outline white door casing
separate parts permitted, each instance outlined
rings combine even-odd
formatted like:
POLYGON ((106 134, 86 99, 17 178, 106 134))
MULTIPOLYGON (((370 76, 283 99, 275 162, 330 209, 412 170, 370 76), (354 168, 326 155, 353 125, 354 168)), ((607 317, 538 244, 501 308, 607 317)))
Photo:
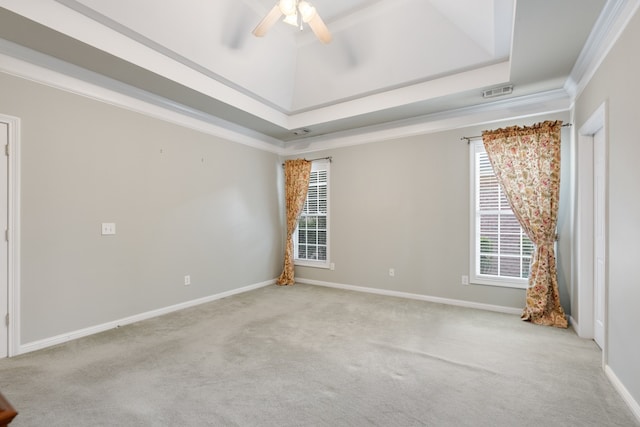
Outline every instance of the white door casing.
POLYGON ((575 330, 580 337, 593 339, 601 347, 603 367, 607 362, 607 292, 606 285, 607 199, 607 158, 606 154, 607 140, 607 102, 598 107, 579 129, 577 141, 577 172, 576 176, 577 192, 575 219, 575 239, 574 243, 575 257, 575 272, 572 298, 576 303, 573 316, 575 330))
POLYGON ((605 219, 606 163, 606 151, 604 133, 604 129, 602 128, 593 136, 594 161, 594 238, 594 339, 600 348, 604 348, 605 312, 605 277, 606 268, 605 219))
POLYGON ((0 155, 0 253, 0 359, 9 356, 9 328, 8 324, 9 302, 8 271, 8 243, 5 237, 8 226, 8 159, 5 155, 5 147, 9 142, 9 124, 0 121, 0 148, 2 152, 0 155))
POLYGON ((20 165, 21 148, 20 137, 20 118, 0 114, 0 146, 0 195, 1 205, 0 222, 0 276, 0 311, 2 315, 0 322, 1 339, 0 350, 0 357, 13 356, 19 354, 20 318, 19 310, 20 306, 20 165), (7 326, 7 313, 9 321, 7 326))

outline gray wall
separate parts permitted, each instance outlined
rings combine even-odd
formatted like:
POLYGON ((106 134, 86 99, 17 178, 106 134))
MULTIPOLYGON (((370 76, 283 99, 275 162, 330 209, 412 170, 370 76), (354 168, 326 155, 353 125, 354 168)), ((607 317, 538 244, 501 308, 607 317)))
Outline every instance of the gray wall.
POLYGON ((640 370, 637 365, 640 360, 640 342, 638 331, 640 323, 640 279, 636 269, 639 257, 638 244, 640 240, 640 193, 637 188, 640 183, 638 128, 640 116, 640 58, 638 54, 638 42, 640 38, 640 12, 636 14, 575 104, 576 125, 582 125, 603 102, 608 101, 608 120, 606 124, 608 131, 608 204, 608 275, 606 281, 608 292, 608 364, 636 401, 640 403, 640 370))
MULTIPOLYGON (((282 262, 281 166, 277 156, 22 79, 0 74, 0 112, 22 118, 22 247, 21 320, 23 344, 271 279, 279 274, 282 262), (117 236, 100 237, 100 222, 116 222, 117 236), (192 286, 182 284, 184 275, 191 274, 192 286)), ((518 308, 524 305, 524 290, 460 284, 460 276, 469 272, 469 148, 459 137, 479 134, 483 129, 555 119, 568 120, 568 114, 557 114, 313 153, 313 157, 333 155, 331 194, 331 259, 336 265, 335 271, 298 267, 297 275, 302 278, 518 308), (396 268, 396 277, 387 276, 390 267, 396 268)), ((559 244, 559 275, 562 303, 569 312, 567 285, 570 281, 570 246, 563 237, 559 244)), ((563 132, 563 170, 561 198, 568 199, 569 168, 568 132, 563 132)), ((561 203, 559 226, 561 237, 570 235, 568 203, 561 203)))
MULTIPOLYGON (((545 120, 569 120, 569 113, 563 113, 450 131, 311 153, 304 157, 310 158, 332 156, 330 198, 331 208, 330 215, 331 261, 335 263, 335 271, 298 266, 296 272, 298 278, 367 287, 516 308, 525 307, 525 290, 510 288, 461 284, 461 275, 469 275, 470 225, 470 174, 469 145, 459 139, 463 136, 479 136, 482 130, 514 125, 526 125, 545 120), (388 269, 394 267, 395 277, 389 277, 388 269)), ((567 290, 571 272, 570 185, 571 169, 570 130, 563 129, 561 208, 559 214, 559 230, 562 237, 559 243, 559 277, 562 303, 567 313, 570 306, 567 290)))
POLYGON ((86 98, 0 73, 0 113, 22 118, 21 255, 21 340, 23 344, 272 279, 279 274, 282 254, 282 214, 279 201, 280 158, 276 155, 240 145, 86 98), (100 236, 101 222, 116 222, 116 236, 100 236), (183 276, 191 274, 191 286, 183 286, 183 276))

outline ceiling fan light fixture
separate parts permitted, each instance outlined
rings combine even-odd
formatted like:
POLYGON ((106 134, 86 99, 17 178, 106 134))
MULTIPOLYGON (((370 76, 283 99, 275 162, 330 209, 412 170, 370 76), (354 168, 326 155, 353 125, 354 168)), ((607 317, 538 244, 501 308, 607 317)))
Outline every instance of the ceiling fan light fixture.
POLYGON ((296 15, 297 13, 297 0, 280 0, 278 4, 281 12, 288 17, 292 15, 296 15))
POLYGON ((331 42, 332 36, 322 19, 314 7, 310 3, 305 0, 279 0, 271 10, 258 24, 252 32, 255 36, 260 37, 264 36, 269 29, 285 14, 284 22, 294 26, 299 26, 301 31, 303 29, 302 22, 306 23, 321 42, 326 44, 331 42), (300 21, 298 18, 298 13, 300 16, 300 21))
POLYGON ((293 14, 291 15, 286 15, 282 22, 284 22, 290 25, 298 27, 298 16, 297 14, 293 14))

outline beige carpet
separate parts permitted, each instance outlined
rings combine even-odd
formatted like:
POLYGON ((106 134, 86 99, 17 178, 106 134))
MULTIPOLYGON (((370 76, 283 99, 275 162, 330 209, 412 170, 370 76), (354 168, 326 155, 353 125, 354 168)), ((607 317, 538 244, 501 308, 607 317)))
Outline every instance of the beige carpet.
POLYGON ((0 360, 0 389, 20 413, 11 426, 454 426, 638 426, 632 414, 605 377, 600 365, 601 353, 592 341, 578 338, 573 331, 530 325, 516 316, 305 285, 283 288, 272 286, 11 359, 0 360))

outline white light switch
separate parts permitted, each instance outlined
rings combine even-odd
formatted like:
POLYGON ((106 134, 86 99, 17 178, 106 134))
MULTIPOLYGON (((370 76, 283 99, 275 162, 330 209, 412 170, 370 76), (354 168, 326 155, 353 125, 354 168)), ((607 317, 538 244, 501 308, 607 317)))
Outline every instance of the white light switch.
POLYGON ((115 223, 102 223, 102 235, 115 235, 116 233, 116 227, 115 223))

